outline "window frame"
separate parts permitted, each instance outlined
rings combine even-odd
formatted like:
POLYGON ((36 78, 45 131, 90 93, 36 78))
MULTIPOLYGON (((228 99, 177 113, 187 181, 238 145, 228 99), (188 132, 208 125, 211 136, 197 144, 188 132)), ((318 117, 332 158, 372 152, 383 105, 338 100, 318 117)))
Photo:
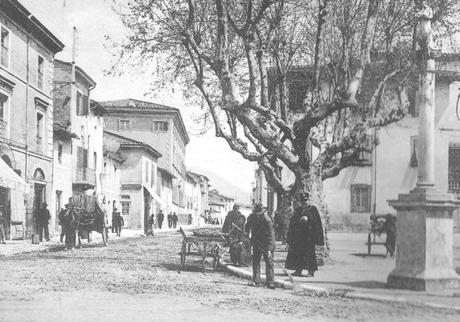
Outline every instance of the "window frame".
POLYGON ((121 212, 122 216, 129 216, 130 204, 131 203, 130 201, 122 200, 120 201, 121 205, 121 212), (126 212, 124 211, 127 210, 126 212))
POLYGON ((12 36, 11 30, 4 25, 0 23, 0 66, 1 66, 6 69, 9 70, 11 65, 11 34, 12 36), (6 65, 2 63, 3 52, 3 48, 1 45, 1 34, 3 30, 4 29, 8 34, 8 45, 7 49, 8 51, 7 55, 8 55, 7 59, 7 63, 6 65))
MULTIPOLYGON (((372 205, 372 186, 368 184, 353 184, 351 185, 350 186, 350 212, 353 213, 370 213, 371 211, 372 205), (367 198, 367 207, 358 207, 358 206, 354 204, 354 197, 357 192, 358 189, 363 189, 363 188, 367 189, 368 193, 367 198)), ((362 201, 362 198, 359 199, 362 201)))
POLYGON ((118 130, 128 130, 130 129, 131 121, 132 120, 124 119, 119 119, 118 122, 118 130), (121 124, 127 124, 127 126, 123 126, 122 128, 121 124))
POLYGON ((60 164, 62 164, 62 160, 63 148, 63 144, 62 142, 58 142, 58 151, 57 156, 59 165, 60 164))
POLYGON ((39 55, 37 57, 37 87, 42 90, 43 90, 44 86, 45 65, 45 60, 43 56, 39 55), (40 70, 40 65, 42 68, 41 72, 40 70), (41 65, 40 63, 41 60, 41 65))
POLYGON ((169 128, 169 123, 166 121, 153 121, 152 124, 152 132, 168 132, 169 128))

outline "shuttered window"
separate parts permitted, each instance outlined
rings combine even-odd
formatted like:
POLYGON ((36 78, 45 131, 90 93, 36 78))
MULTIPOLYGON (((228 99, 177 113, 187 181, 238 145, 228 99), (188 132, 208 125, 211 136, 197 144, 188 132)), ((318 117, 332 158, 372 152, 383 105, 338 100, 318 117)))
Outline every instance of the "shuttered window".
POLYGON ((351 212, 371 212, 371 186, 363 184, 358 184, 356 185, 351 185, 351 212))

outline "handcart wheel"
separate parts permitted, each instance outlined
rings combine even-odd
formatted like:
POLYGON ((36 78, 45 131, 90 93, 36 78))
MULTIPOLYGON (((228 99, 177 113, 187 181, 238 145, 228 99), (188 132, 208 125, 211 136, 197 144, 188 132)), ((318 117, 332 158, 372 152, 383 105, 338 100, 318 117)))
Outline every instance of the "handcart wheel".
POLYGON ((368 250, 368 255, 372 254, 371 253, 371 233, 368 233, 368 244, 367 242, 368 250))

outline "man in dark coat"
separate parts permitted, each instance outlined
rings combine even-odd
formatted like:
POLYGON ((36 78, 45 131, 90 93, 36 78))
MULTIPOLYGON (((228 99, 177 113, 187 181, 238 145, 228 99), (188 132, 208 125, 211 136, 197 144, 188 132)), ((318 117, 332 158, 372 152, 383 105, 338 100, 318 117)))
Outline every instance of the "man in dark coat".
POLYGON ((48 203, 44 202, 41 207, 38 211, 38 218, 37 216, 38 221, 39 237, 40 242, 44 241, 43 240, 43 234, 44 236, 46 241, 49 241, 49 230, 48 225, 51 218, 49 210, 47 208, 47 204, 48 203))
POLYGON ((231 262, 236 266, 243 265, 248 265, 247 255, 248 251, 248 245, 246 238, 242 234, 244 231, 244 227, 246 219, 241 213, 238 205, 234 205, 232 210, 228 213, 226 217, 222 228, 222 232, 229 235, 228 236, 230 243, 230 248, 229 250, 231 262), (233 225, 237 226, 239 228, 235 228, 233 225))
POLYGON ((168 228, 172 228, 172 213, 169 213, 167 216, 168 224, 168 228))
POLYGON ((177 225, 178 219, 178 217, 176 213, 174 212, 171 219, 172 221, 172 228, 174 228, 175 229, 177 225))
POLYGON ((285 265, 286 269, 292 269, 296 271, 292 274, 295 276, 302 276, 302 270, 307 269, 309 273, 308 273, 307 277, 314 277, 314 272, 318 270, 316 259, 315 245, 324 245, 324 235, 322 227, 321 220, 317 207, 315 205, 307 203, 309 197, 308 193, 300 195, 301 202, 300 206, 295 209, 293 217, 291 218, 289 228, 287 240, 289 247, 288 253, 285 265))
MULTIPOLYGON (((240 211, 239 212, 239 207, 238 205, 234 205, 233 208, 233 210, 229 211, 225 219, 223 224, 222 231, 224 233, 229 233, 232 229, 233 228, 232 224, 237 224, 239 217, 242 215, 240 211)), ((241 228, 243 229, 244 228, 240 227, 241 228)))
POLYGON ((266 272, 266 279, 268 288, 275 289, 274 278, 274 270, 273 255, 275 247, 275 238, 273 224, 271 220, 264 210, 261 204, 256 204, 254 207, 253 212, 249 215, 245 229, 247 234, 251 233, 251 242, 253 249, 253 258, 252 262, 253 268, 253 281, 249 284, 252 286, 258 286, 260 283, 260 261, 262 254, 265 262, 266 272))
POLYGON ((157 220, 159 230, 160 229, 162 229, 162 225, 164 220, 164 215, 161 209, 157 215, 157 220))

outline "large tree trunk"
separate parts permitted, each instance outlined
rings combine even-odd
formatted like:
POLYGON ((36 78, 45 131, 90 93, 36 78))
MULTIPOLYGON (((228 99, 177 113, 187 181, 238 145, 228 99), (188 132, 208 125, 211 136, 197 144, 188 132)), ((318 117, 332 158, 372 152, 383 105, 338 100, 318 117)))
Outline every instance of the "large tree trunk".
POLYGON ((275 212, 275 221, 274 219, 275 228, 276 240, 280 241, 284 244, 286 241, 290 218, 292 217, 293 212, 293 208, 292 204, 293 200, 292 196, 287 192, 277 193, 278 203, 277 208, 275 212))

